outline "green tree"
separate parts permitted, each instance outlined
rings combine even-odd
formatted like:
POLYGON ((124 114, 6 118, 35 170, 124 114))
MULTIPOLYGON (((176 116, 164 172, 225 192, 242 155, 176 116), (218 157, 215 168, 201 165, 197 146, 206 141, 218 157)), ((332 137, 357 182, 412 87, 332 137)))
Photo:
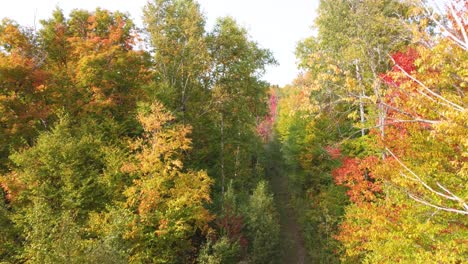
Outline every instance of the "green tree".
POLYGON ((209 97, 209 93, 202 84, 202 80, 209 70, 209 60, 205 40, 205 20, 196 1, 190 0, 155 0, 148 3, 144 9, 144 22, 150 37, 150 42, 153 49, 154 57, 153 63, 155 71, 154 75, 155 81, 152 89, 152 94, 157 96, 168 108, 172 110, 185 122, 188 114, 193 115, 200 110, 201 103, 209 97))
POLYGON ((204 264, 231 264, 238 263, 240 252, 240 247, 238 242, 231 242, 230 239, 225 236, 223 236, 216 241, 217 242, 208 241, 202 248, 197 259, 197 263, 204 264))
POLYGON ((258 184, 253 193, 249 199, 245 214, 246 216, 246 224, 248 232, 248 237, 251 243, 250 250, 252 263, 270 263, 275 262, 279 253, 279 221, 277 212, 274 204, 273 197, 269 192, 267 188, 266 182, 262 181, 258 183, 258 184))
POLYGON ((8 191, 8 200, 13 214, 11 218, 23 243, 24 248, 22 252, 16 252, 16 257, 25 261, 40 263, 62 262, 68 259, 79 262, 87 248, 85 241, 89 233, 85 230, 90 212, 102 211, 111 198, 106 191, 106 165, 104 149, 105 144, 101 140, 98 134, 92 134, 81 133, 79 129, 74 128, 67 117, 62 117, 52 131, 41 133, 33 147, 15 153, 11 156, 14 166, 9 174, 2 177, 2 184, 8 191))
POLYGON ((257 174, 257 163, 252 164, 252 160, 259 160, 260 139, 255 130, 259 118, 266 114, 266 105, 268 85, 260 79, 267 65, 275 63, 270 51, 260 48, 257 43, 249 39, 247 31, 240 27, 231 17, 218 19, 213 30, 207 37, 208 48, 212 59, 212 68, 210 80, 212 89, 212 108, 215 112, 211 113, 219 136, 218 140, 220 144, 218 164, 221 181, 221 189, 223 193, 228 179, 234 179, 235 184, 245 184, 249 181, 245 177, 257 174))

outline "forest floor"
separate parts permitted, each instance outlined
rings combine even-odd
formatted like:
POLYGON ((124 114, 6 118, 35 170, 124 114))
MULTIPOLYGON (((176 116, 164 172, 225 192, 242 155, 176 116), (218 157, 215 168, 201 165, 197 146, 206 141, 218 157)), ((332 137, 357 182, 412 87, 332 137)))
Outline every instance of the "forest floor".
POLYGON ((271 141, 266 147, 267 157, 268 158, 266 172, 267 179, 269 180, 274 196, 276 205, 280 216, 281 234, 280 239, 281 253, 281 259, 280 263, 291 264, 304 264, 308 263, 307 256, 307 252, 304 244, 304 240, 299 222, 298 223, 297 215, 294 209, 291 205, 291 198, 287 171, 286 171, 280 150, 279 143, 275 141, 271 141))

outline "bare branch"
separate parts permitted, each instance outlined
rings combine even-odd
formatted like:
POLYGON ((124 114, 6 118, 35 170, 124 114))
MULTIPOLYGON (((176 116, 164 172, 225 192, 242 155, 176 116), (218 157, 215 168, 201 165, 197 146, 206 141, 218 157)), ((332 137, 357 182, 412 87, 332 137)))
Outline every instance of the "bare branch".
MULTIPOLYGON (((423 181, 421 179, 418 175, 406 166, 394 153, 387 148, 386 147, 386 151, 388 151, 393 158, 406 170, 414 176, 414 178, 413 180, 418 182, 420 183, 426 188, 432 192, 438 195, 451 200, 457 200, 452 197, 446 195, 442 193, 436 191, 428 185, 423 181)), ((400 172, 400 173, 404 175, 404 174, 400 172)))
POLYGON ((418 202, 431 207, 441 210, 454 213, 465 215, 468 215, 468 211, 464 211, 460 210, 441 206, 433 204, 422 199, 412 194, 408 193, 408 196, 412 199, 418 202))
POLYGON ((456 198, 457 201, 461 203, 465 210, 468 211, 468 205, 465 203, 466 202, 454 194, 438 182, 437 183, 438 187, 445 191, 446 192, 453 197, 456 198))
POLYGON ((433 188, 428 185, 417 176, 415 177, 417 178, 412 178, 405 175, 404 173, 400 172, 400 176, 401 175, 406 178, 419 183, 421 184, 427 189, 433 193, 440 196, 450 200, 457 201, 457 199, 434 190, 433 188))
POLYGON ((460 18, 457 14, 454 7, 454 3, 453 2, 448 4, 450 10, 453 18, 454 18, 457 24, 457 25, 461 32, 464 39, 464 46, 468 48, 468 36, 466 31, 465 30, 463 23, 460 19, 460 18))
POLYGON ((381 104, 392 110, 393 110, 405 115, 414 119, 417 119, 417 117, 416 117, 410 113, 407 112, 391 105, 387 104, 383 102, 381 102, 381 104))
POLYGON ((433 120, 423 119, 417 118, 409 120, 402 119, 398 119, 386 118, 394 121, 391 122, 386 124, 388 125, 390 124, 405 123, 423 123, 432 124, 432 125, 440 123, 442 121, 437 120, 433 120))
POLYGON ((419 80, 414 77, 405 70, 399 65, 397 64, 393 58, 392 59, 392 60, 395 64, 396 67, 402 71, 405 75, 406 76, 418 84, 426 91, 430 94, 448 104, 455 110, 462 112, 465 110, 463 107, 456 104, 452 102, 440 95, 436 93, 430 89, 423 83, 419 80))
MULTIPOLYGON (((442 23, 435 17, 434 12, 431 12, 426 4, 421 1, 420 1, 426 12, 430 16, 431 20, 437 24, 451 40, 452 40, 459 46, 464 50, 468 50, 468 42, 464 41, 451 32, 451 31, 447 26, 442 23)), ((438 8, 440 13, 444 13, 440 10, 439 4, 438 6, 437 2, 433 1, 434 2, 436 7, 438 8)), ((449 4, 449 8, 453 8, 453 2, 449 4)), ((459 26, 463 32, 464 31, 463 27, 459 25, 459 26)), ((455 13, 454 15, 455 19, 458 17, 455 13)))
POLYGON ((400 171, 400 175, 406 178, 419 183, 432 193, 447 199, 458 202, 461 204, 464 210, 460 210, 451 208, 443 207, 432 204, 413 195, 409 194, 410 197, 417 201, 422 203, 445 211, 449 211, 458 213, 462 212, 462 214, 468 214, 468 205, 462 199, 455 195, 446 188, 439 183, 437 183, 438 187, 448 193, 446 194, 442 193, 435 190, 426 183, 414 172, 403 163, 393 152, 386 148, 386 151, 389 152, 392 157, 406 170, 411 174, 414 178, 409 177, 400 171))

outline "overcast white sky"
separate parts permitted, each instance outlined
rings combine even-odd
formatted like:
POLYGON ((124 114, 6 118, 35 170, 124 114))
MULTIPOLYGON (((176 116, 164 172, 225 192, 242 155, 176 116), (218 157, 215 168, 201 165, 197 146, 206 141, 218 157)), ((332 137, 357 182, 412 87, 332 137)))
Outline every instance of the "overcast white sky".
MULTIPOLYGON (((217 17, 229 15, 233 17, 243 26, 247 28, 252 38, 259 43, 261 47, 271 49, 280 66, 269 67, 264 79, 273 84, 285 85, 291 82, 296 76, 298 72, 294 52, 297 42, 312 34, 311 26, 315 17, 315 13, 319 0, 198 0, 204 13, 208 20, 208 27, 212 26, 217 17)), ((118 10, 130 13, 137 25, 141 25, 142 8, 148 0, 25 0, 0 0, 1 5, 0 12, 0 18, 8 17, 23 25, 33 26, 35 21, 50 17, 52 11, 57 5, 68 14, 71 9, 77 8, 93 10, 97 7, 113 10, 118 10)))

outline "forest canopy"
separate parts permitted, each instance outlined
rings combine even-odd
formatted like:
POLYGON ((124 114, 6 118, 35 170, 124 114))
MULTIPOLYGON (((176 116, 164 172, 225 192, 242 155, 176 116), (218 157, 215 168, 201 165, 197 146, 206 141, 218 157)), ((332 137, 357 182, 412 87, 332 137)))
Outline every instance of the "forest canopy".
POLYGON ((209 30, 199 4, 194 0, 151 0, 143 7, 143 28, 138 28, 127 13, 102 9, 74 10, 66 15, 59 7, 34 30, 7 18, 2 19, 0 25, 0 263, 424 263, 464 263, 468 254, 468 180, 468 98, 468 2, 461 0, 443 2, 392 0, 321 0, 313 27, 316 33, 298 43, 296 53, 300 73, 290 85, 279 87, 263 81, 267 66, 277 64, 271 51, 259 45, 233 17, 220 17, 209 30))

